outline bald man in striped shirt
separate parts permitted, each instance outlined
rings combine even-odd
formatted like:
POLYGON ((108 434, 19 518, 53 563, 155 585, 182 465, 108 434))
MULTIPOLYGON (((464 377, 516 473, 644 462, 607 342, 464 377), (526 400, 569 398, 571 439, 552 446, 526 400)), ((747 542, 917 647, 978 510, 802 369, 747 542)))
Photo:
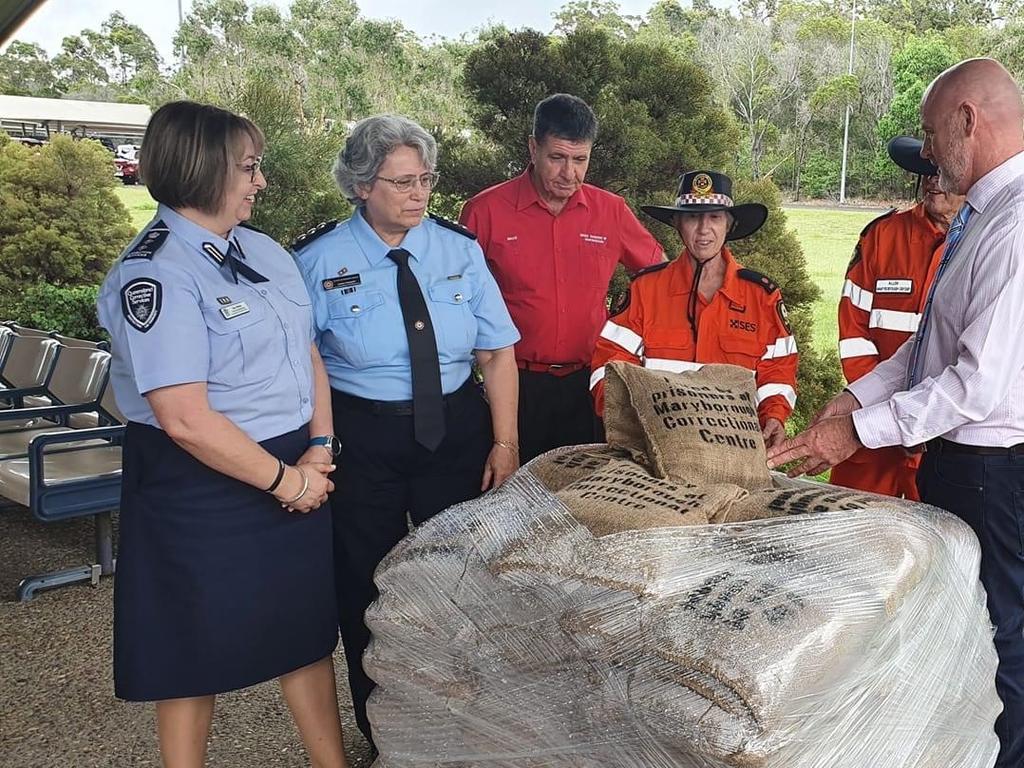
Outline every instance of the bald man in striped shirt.
POLYGON ((966 202, 951 224, 946 245, 917 333, 892 356, 831 401, 807 431, 768 452, 771 467, 798 460, 789 474, 816 473, 845 459, 860 447, 927 446, 916 480, 923 500, 952 512, 971 526, 981 543, 981 580, 986 589, 1000 662, 995 685, 1005 707, 995 726, 1002 745, 996 768, 1020 768, 1024 763, 1024 342, 1024 108, 1019 87, 998 61, 972 58, 945 71, 932 82, 922 98, 921 114, 925 140, 921 155, 938 165, 940 186, 953 194, 966 194, 966 202))

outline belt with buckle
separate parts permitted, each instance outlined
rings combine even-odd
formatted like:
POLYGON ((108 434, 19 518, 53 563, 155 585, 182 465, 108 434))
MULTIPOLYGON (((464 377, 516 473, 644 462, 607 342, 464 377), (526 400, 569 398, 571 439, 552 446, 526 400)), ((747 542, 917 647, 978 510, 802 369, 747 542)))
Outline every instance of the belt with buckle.
POLYGON ((518 368, 529 372, 544 373, 556 376, 565 376, 587 368, 589 364, 583 363, 542 363, 530 361, 517 360, 517 364, 518 368))
POLYGON ((1009 447, 977 446, 957 443, 943 438, 936 438, 927 442, 928 450, 938 453, 948 453, 974 455, 1010 456, 1018 454, 1024 454, 1024 442, 1009 447))
MULTIPOLYGON (((351 408, 376 415, 391 416, 411 416, 413 412, 413 400, 390 401, 373 400, 359 397, 336 390, 332 390, 332 400, 339 407, 351 408)), ((464 384, 450 394, 444 395, 443 399, 446 406, 474 392, 476 386, 471 375, 464 384)))

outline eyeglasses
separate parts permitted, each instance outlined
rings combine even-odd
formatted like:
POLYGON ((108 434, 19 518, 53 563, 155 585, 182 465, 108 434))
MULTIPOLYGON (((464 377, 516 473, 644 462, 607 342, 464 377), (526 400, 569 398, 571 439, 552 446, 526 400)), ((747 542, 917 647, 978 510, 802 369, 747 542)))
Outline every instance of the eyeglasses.
POLYGON ((375 179, 389 182, 398 193, 407 193, 411 191, 417 181, 423 189, 429 191, 435 187, 439 181, 440 175, 438 172, 430 172, 416 176, 410 175, 397 178, 389 178, 376 176, 375 179))
POLYGON ((258 157, 250 163, 244 164, 239 164, 239 168, 244 172, 250 174, 250 183, 255 183, 256 177, 261 170, 263 161, 263 157, 258 157))

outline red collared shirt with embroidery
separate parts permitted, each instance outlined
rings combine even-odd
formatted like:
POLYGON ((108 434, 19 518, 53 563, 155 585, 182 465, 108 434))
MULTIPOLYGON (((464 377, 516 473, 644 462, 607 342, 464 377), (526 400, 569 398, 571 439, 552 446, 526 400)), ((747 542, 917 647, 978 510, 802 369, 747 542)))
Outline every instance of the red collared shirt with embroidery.
POLYGON ((638 275, 631 286, 628 305, 607 321, 598 340, 592 362, 591 389, 598 415, 603 411, 605 365, 611 361, 625 361, 653 369, 677 372, 695 369, 706 363, 728 363, 754 370, 757 389, 758 414, 762 427, 770 417, 784 423, 795 405, 798 358, 796 342, 789 327, 781 293, 771 280, 752 270, 745 270, 737 263, 728 248, 723 248, 726 269, 721 288, 708 300, 699 295, 696 342, 686 314, 694 275, 692 262, 685 252, 667 266, 638 275))
POLYGON ((545 364, 589 364, 597 337, 607 316, 606 295, 616 264, 621 262, 630 273, 663 261, 662 247, 642 225, 621 197, 586 183, 575 193, 557 215, 553 215, 538 196, 528 168, 522 175, 482 191, 464 205, 459 221, 476 235, 522 339, 515 347, 517 360, 545 364))

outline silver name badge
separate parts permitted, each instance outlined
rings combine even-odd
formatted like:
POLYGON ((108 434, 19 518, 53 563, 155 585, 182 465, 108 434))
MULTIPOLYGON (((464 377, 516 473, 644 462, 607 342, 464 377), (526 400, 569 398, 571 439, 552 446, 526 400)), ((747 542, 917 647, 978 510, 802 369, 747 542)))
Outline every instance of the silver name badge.
POLYGON ((875 293, 882 294, 910 294, 913 290, 913 281, 910 279, 877 279, 875 286, 875 293))
POLYGON ((249 313, 250 309, 245 302, 237 302, 219 309, 220 314, 227 320, 249 313))

